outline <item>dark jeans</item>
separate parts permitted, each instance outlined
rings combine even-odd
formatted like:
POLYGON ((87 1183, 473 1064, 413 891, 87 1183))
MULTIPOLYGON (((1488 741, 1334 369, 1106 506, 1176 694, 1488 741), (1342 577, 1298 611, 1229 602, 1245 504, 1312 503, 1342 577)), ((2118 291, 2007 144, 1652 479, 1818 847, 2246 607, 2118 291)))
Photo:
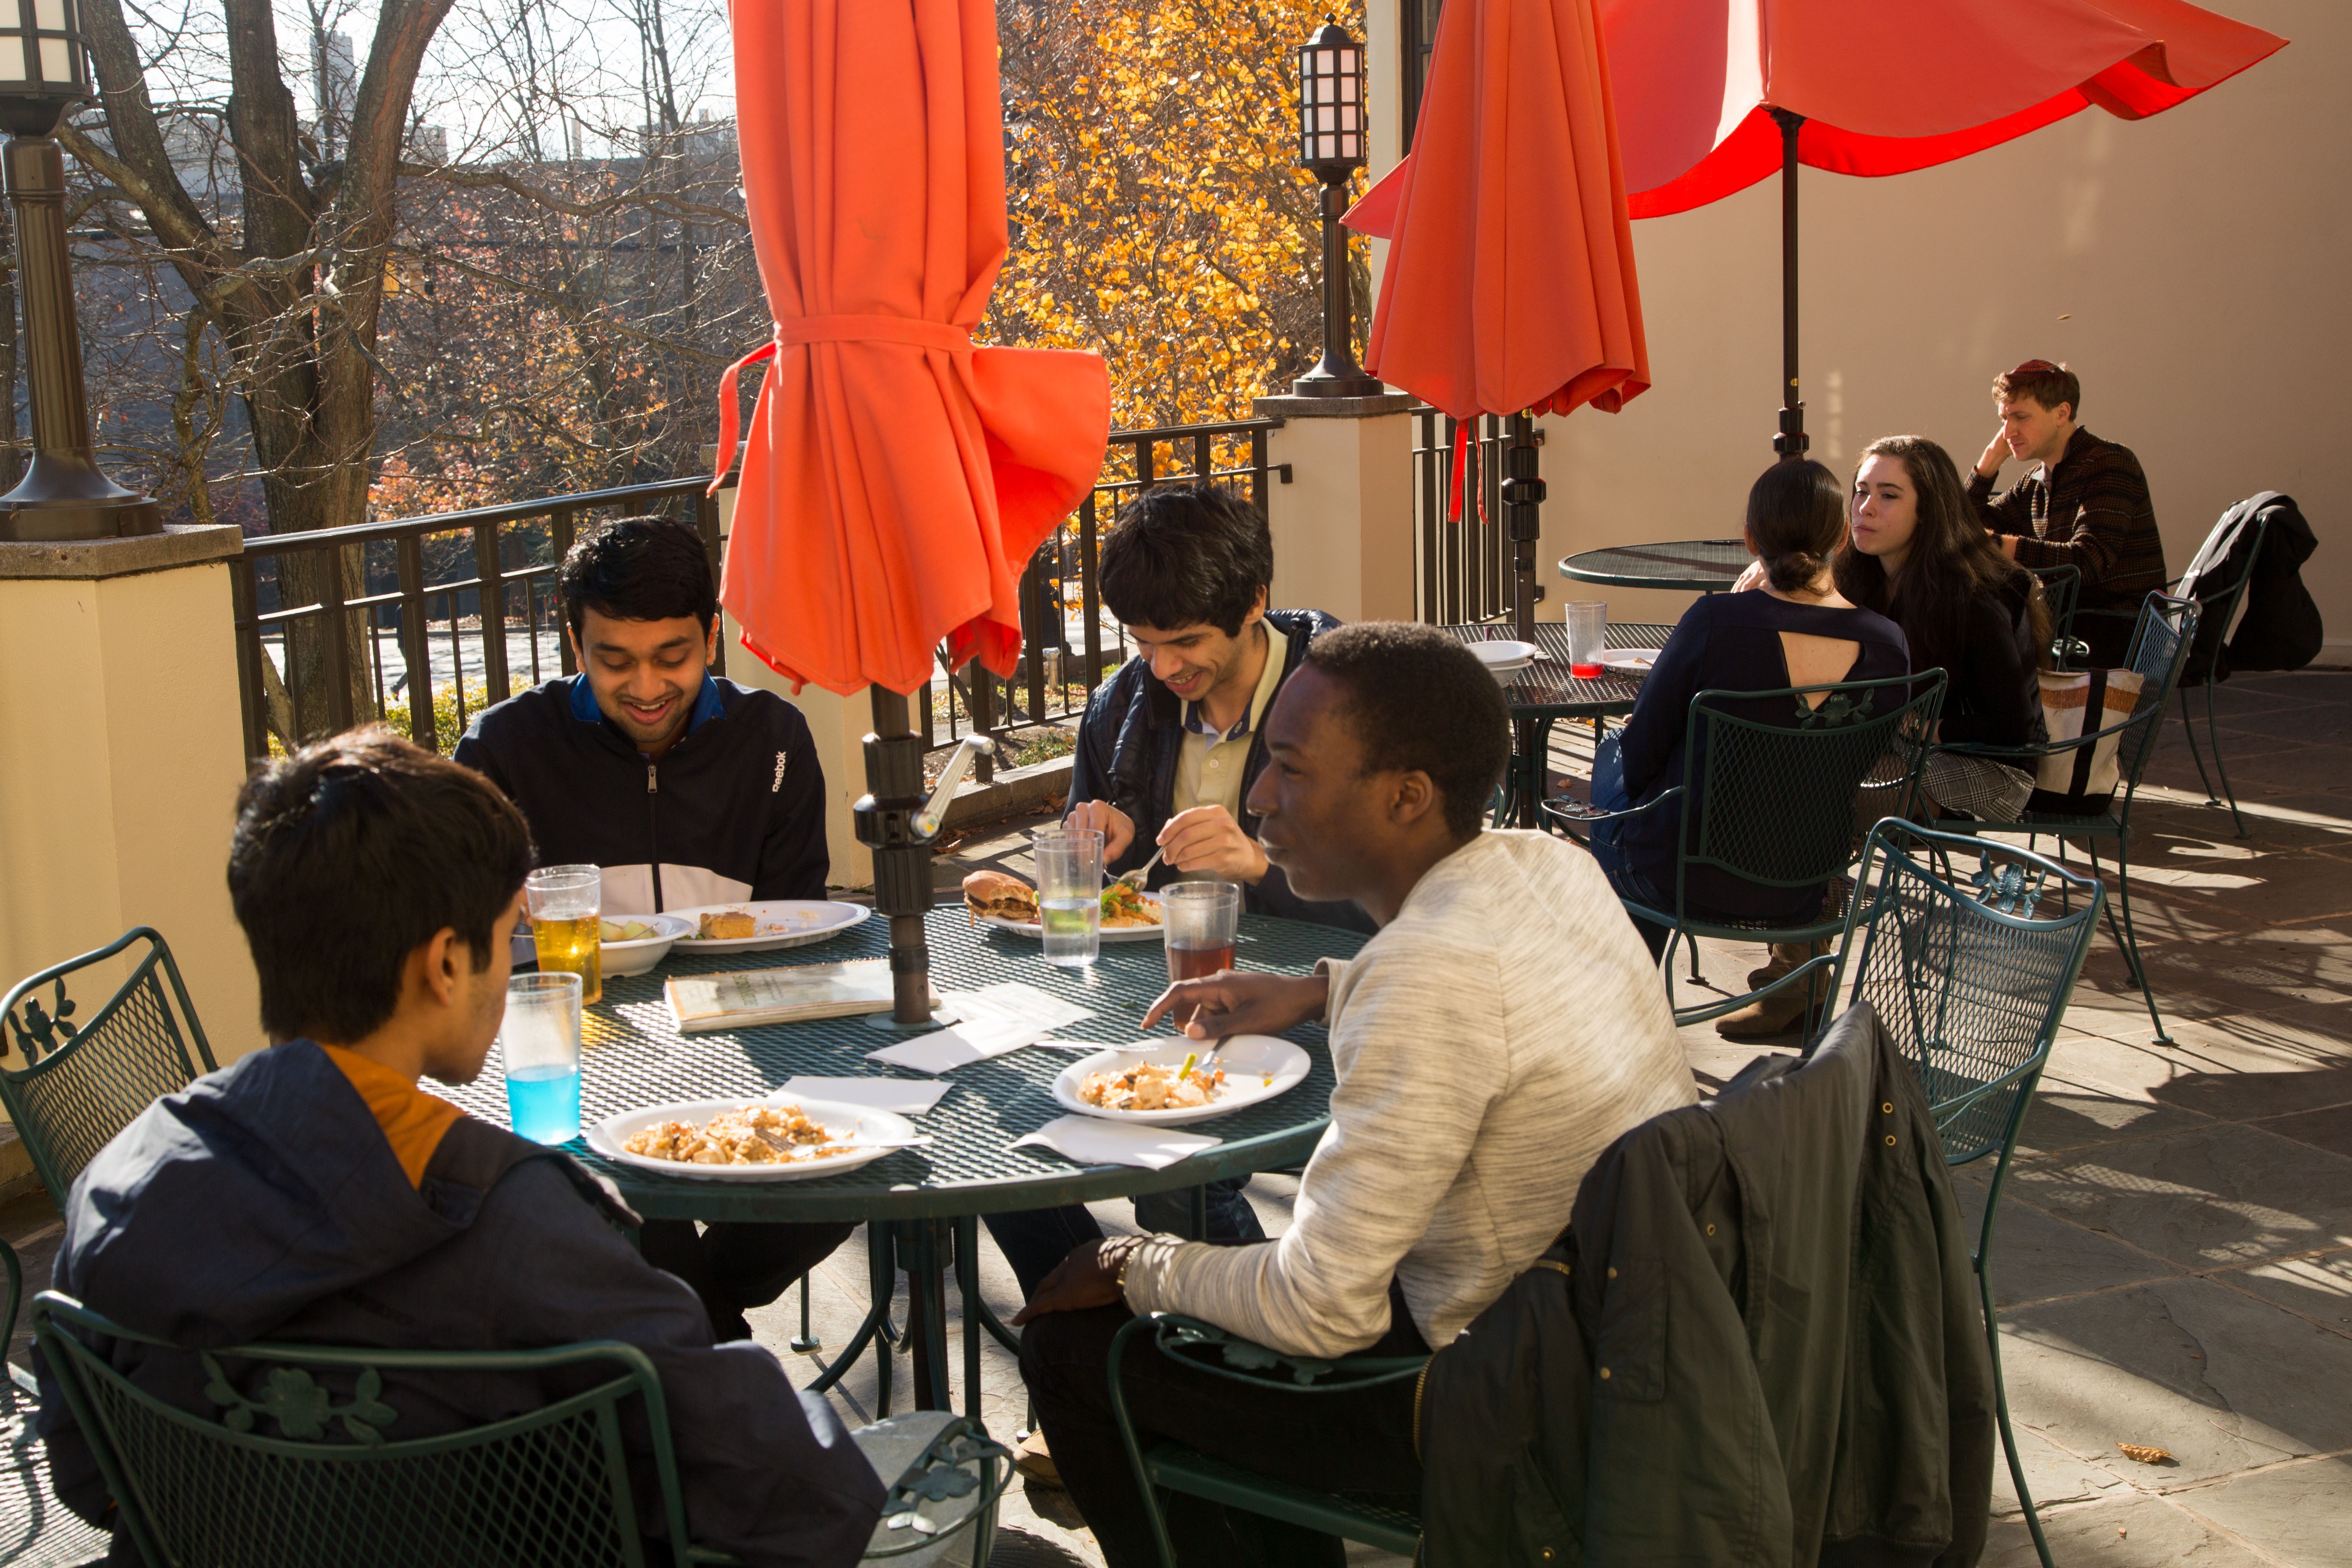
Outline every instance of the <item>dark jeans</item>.
MULTIPOLYGON (((983 1215, 990 1234, 1017 1277, 1024 1301, 1034 1297, 1044 1279, 1077 1245, 1102 1237, 1101 1227, 1083 1205, 1067 1206, 983 1215)), ((1243 1192, 1249 1179, 1246 1175, 1206 1184, 1207 1240, 1228 1243, 1265 1240, 1264 1229, 1243 1192)), ((1134 1201, 1138 1226, 1148 1232, 1188 1235, 1191 1222, 1189 1188, 1142 1195, 1134 1201)))
MULTIPOLYGON (((1284 1385, 1259 1387, 1197 1369, 1146 1342, 1130 1342, 1122 1378, 1129 1414, 1145 1449, 1167 1438, 1301 1487, 1379 1494, 1401 1506, 1418 1508, 1422 1475, 1412 1429, 1414 1379, 1404 1378, 1358 1393, 1303 1394, 1284 1385)), ((1082 1311, 1048 1313, 1025 1327, 1021 1367, 1062 1480, 1102 1547, 1108 1568, 1159 1568, 1149 1517, 1109 1405, 1108 1355, 1113 1336, 1132 1316, 1122 1304, 1082 1311)), ((1346 1554, 1339 1539, 1192 1497, 1162 1493, 1160 1500, 1181 1568, 1340 1568, 1346 1554)), ((1367 1354, 1399 1357, 1429 1353, 1394 1285, 1391 1285, 1391 1329, 1367 1354)))
MULTIPOLYGON (((1622 898, 1664 912, 1672 912, 1674 900, 1631 864, 1620 839, 1626 825, 1622 821, 1595 824, 1591 836, 1595 856, 1612 889, 1622 898)), ((1591 798, 1596 809, 1624 812, 1634 805, 1624 786, 1621 731, 1613 731, 1595 748, 1591 798)), ((1654 963, 1662 957, 1670 931, 1668 927, 1635 918, 1633 922, 1647 946, 1654 963)))
POLYGON ((648 1262, 688 1284, 702 1300, 717 1342, 752 1338, 743 1309, 768 1304, 838 1247, 856 1228, 850 1223, 772 1224, 720 1222, 698 1230, 696 1222, 685 1220, 646 1220, 639 1235, 640 1251, 648 1262))

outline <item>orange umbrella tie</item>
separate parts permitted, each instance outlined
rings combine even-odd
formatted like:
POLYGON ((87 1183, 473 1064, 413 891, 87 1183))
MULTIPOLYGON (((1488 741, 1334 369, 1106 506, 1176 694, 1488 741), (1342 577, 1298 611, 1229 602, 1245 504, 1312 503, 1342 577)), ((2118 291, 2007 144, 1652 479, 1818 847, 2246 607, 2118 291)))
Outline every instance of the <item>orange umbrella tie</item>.
POLYGON ((952 353, 971 353, 974 347, 969 330, 953 324, 904 317, 844 314, 798 318, 777 324, 772 340, 730 365, 722 374, 719 398, 719 431, 714 478, 708 493, 715 494, 731 466, 739 446, 738 414, 740 372, 753 364, 772 361, 782 348, 824 342, 888 342, 952 353))

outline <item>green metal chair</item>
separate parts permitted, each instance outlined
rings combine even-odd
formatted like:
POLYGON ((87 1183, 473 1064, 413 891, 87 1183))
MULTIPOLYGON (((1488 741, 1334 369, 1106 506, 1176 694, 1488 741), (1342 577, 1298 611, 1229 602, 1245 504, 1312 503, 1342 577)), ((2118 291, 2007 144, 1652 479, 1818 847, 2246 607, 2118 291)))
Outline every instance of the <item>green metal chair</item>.
MULTIPOLYGON (((1625 811, 1609 812, 1568 798, 1547 800, 1545 810, 1569 829, 1635 817, 1675 803, 1679 812, 1679 847, 1671 910, 1656 909, 1630 898, 1621 900, 1633 918, 1670 931, 1662 963, 1671 1001, 1675 947, 1701 939, 1794 943, 1827 941, 1843 929, 1843 912, 1789 922, 1709 919, 1693 911, 1687 894, 1688 873, 1694 867, 1709 867, 1765 888, 1794 889, 1827 886, 1853 867, 1858 819, 1908 815, 1945 690, 1945 671, 1932 670, 1892 679, 1753 692, 1706 689, 1694 696, 1685 722, 1686 782, 1625 811), (1721 705, 1776 700, 1794 706, 1794 724, 1772 724, 1731 713, 1721 705), (1827 693, 1818 707, 1804 700, 1811 693, 1827 693)), ((1825 952, 1759 989, 1709 1005, 1674 1008, 1678 1026, 1715 1018, 1801 980, 1816 999, 1836 955, 1825 952)), ((1608 842, 1589 844, 1607 868, 1616 851, 1608 842)))
MULTIPOLYGON (((75 1177, 107 1143, 152 1103, 216 1068, 205 1034, 163 937, 142 926, 99 949, 34 974, 0 997, 0 1052, 12 1048, 19 1062, 0 1065, 0 1096, 41 1181, 61 1209, 75 1177), (85 1020, 68 982, 127 952, 134 952, 127 976, 85 1020)), ((0 1327, 0 1354, 13 1336, 21 1299, 21 1266, 13 1249, 0 1241, 0 1260, 7 1278, 6 1316, 0 1327)), ((10 1376, 30 1391, 32 1379, 11 1363, 10 1376)))
POLYGON ((2065 670, 2088 651, 2074 636, 2074 627, 2079 604, 2081 576, 2080 570, 2069 564, 2053 567, 2026 569, 2041 584, 2051 618, 2053 659, 2055 669, 2065 670))
POLYGON ((2051 1556, 2018 1456, 2001 1372, 1997 1318, 1989 1268, 1994 1225, 2022 1121, 2094 935, 2102 886, 2031 851, 1887 820, 1873 829, 1863 860, 1864 895, 1855 899, 1841 950, 1850 955, 1848 1001, 1865 1001, 1918 1075, 1952 1167, 1997 1155, 1972 1255, 1992 1363, 1998 1422, 2012 1480, 2037 1551, 2047 1568, 2051 1556), (1972 856, 1974 870, 1955 868, 1972 856))
POLYGON ((1295 1486, 1171 1441, 1143 1450, 1129 1414, 1120 1375, 1130 1345, 1147 1337, 1154 1349, 1201 1371, 1244 1384, 1275 1385, 1310 1398, 1419 1378, 1431 1357, 1349 1357, 1333 1361, 1291 1356, 1234 1336, 1212 1324, 1173 1313, 1135 1318, 1118 1331, 1109 1352, 1113 1414, 1147 1506, 1163 1568, 1178 1568, 1158 1492, 1162 1489, 1201 1498, 1411 1557, 1417 1555, 1422 1526, 1417 1512, 1375 1499, 1295 1486), (1224 1364, 1214 1364, 1202 1352, 1214 1351, 1224 1364))
MULTIPOLYGON (((203 1353, 206 1395, 221 1413, 211 1418, 162 1401, 124 1377, 100 1347, 111 1342, 164 1342, 124 1329, 58 1293, 42 1291, 31 1310, 38 1344, 120 1509, 120 1525, 150 1568, 645 1568, 648 1550, 623 1439, 624 1412, 635 1408, 649 1435, 668 1553, 678 1565, 740 1561, 691 1543, 660 1380, 642 1350, 614 1341, 520 1351, 450 1352, 261 1343, 203 1353), (528 1413, 439 1436, 398 1439, 398 1411, 384 1400, 384 1372, 458 1378, 498 1373, 553 1373, 566 1368, 590 1386, 528 1413)), ((1011 1457, 970 1419, 935 1413, 862 1429, 860 1451, 898 1467, 866 1561, 983 1565, 1011 1457)))
POLYGON ((2030 843, 2044 834, 2060 836, 2062 856, 2065 838, 2081 838, 2091 858, 2095 877, 2099 872, 2098 841, 2112 840, 2116 862, 2117 897, 2105 907, 2108 928, 2126 961, 2129 977, 2142 991, 2159 1045, 2174 1043, 2165 1031, 2137 947, 2128 882, 2131 810, 2137 785, 2158 740, 2165 710, 2196 635, 2201 611, 2196 602, 2151 593, 2143 605, 2126 667, 2143 677, 2143 686, 2128 719, 2070 741, 2012 749, 1955 743, 1937 750, 1991 757, 2033 771, 2043 758, 2073 752, 2111 735, 2117 736, 2118 784, 2114 796, 2092 812, 2077 814, 2030 810, 2014 822, 2000 823, 1967 819, 1939 820, 1937 826, 1958 835, 2026 833, 2030 843))

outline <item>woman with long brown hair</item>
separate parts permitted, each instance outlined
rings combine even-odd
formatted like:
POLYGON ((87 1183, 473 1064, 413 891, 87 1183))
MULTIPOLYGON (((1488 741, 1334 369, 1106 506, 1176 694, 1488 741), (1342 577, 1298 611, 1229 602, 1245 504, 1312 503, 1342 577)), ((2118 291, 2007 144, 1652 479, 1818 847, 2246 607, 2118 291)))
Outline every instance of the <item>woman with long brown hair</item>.
MULTIPOLYGON (((1955 463, 1939 444, 1907 434, 1874 440, 1861 455, 1851 490, 1848 537, 1832 562, 1837 587, 1852 603, 1885 616, 1903 628, 1915 669, 1945 668, 1948 679, 1937 738, 1941 742, 2021 747, 2046 739, 2036 670, 2049 660, 2050 616, 2037 579, 2003 555, 1974 514, 1955 463)), ((1930 805, 1946 815, 1962 814, 1990 821, 2016 821, 2033 787, 2030 773, 1990 757, 1933 752, 1922 780, 1930 805)))

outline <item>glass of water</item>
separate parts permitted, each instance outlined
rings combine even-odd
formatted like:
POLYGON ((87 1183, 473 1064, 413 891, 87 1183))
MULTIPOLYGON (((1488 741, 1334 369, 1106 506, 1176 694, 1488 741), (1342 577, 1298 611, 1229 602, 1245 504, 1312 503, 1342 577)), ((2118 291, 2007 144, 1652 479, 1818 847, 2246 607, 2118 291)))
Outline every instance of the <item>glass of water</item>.
POLYGON ((1045 959, 1050 963, 1066 967, 1089 966, 1098 960, 1104 835, 1098 830, 1055 827, 1033 833, 1033 854, 1036 874, 1045 959))
POLYGON ((582 977, 574 973, 544 972, 510 977, 499 1036, 511 1125, 517 1135, 545 1144, 561 1144, 579 1136, 581 1130, 581 1089, 582 977))

